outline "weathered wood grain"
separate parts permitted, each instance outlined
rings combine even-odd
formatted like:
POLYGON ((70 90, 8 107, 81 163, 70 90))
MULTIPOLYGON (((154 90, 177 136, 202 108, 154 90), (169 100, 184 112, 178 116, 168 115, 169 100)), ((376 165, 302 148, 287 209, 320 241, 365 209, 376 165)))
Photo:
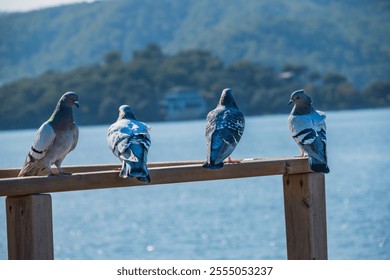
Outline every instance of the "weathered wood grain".
POLYGON ((134 178, 123 179, 118 177, 119 171, 115 170, 98 171, 82 173, 78 173, 68 176, 42 176, 0 179, 0 196, 10 196, 58 192, 86 190, 121 187, 140 186, 146 186, 160 184, 169 184, 183 182, 189 182, 240 178, 260 176, 277 175, 287 173, 291 174, 311 172, 306 158, 284 158, 280 159, 257 159, 245 160, 238 164, 226 164, 222 169, 216 170, 207 170, 201 167, 201 163, 195 164, 169 165, 154 167, 150 168, 151 183, 147 184, 142 183, 134 178))
POLYGON ((52 206, 50 194, 42 194, 40 195, 34 195, 11 197, 6 197, 6 211, 7 227, 8 249, 8 258, 11 260, 45 260, 54 259, 53 242, 52 206))
POLYGON ((189 161, 150 163, 149 168, 152 182, 148 184, 142 183, 134 178, 123 179, 119 177, 119 165, 106 165, 72 166, 65 167, 66 172, 74 172, 69 176, 41 176, 17 178, 18 169, 0 169, 0 196, 8 196, 6 200, 9 259, 53 259, 53 240, 51 196, 45 193, 139 186, 228 179, 275 175, 283 175, 283 180, 287 249, 288 259, 327 259, 327 239, 325 197, 325 178, 323 174, 312 173, 308 164, 307 158, 273 158, 271 159, 247 159, 238 164, 226 164, 221 170, 207 170, 202 168, 203 161, 189 161))
POLYGON ((285 216, 288 259, 299 260, 325 260, 328 258, 327 249, 327 236, 326 213, 325 190, 325 176, 321 173, 308 173, 304 174, 284 174, 283 180, 285 216))
MULTIPOLYGON (((95 172, 100 171, 115 170, 120 168, 122 166, 119 164, 97 164, 93 165, 84 165, 64 166, 62 171, 69 173, 76 173, 95 172)), ((203 163, 205 161, 197 160, 191 161, 181 161, 159 162, 154 162, 148 163, 148 167, 151 168, 157 167, 176 166, 184 165, 199 164, 203 163)), ((20 171, 20 168, 7 168, 3 169, 0 169, 0 179, 4 178, 8 178, 17 177, 20 171)), ((43 176, 47 176, 49 172, 44 171, 39 175, 43 176)), ((56 167, 53 166, 52 170, 56 173, 57 171, 56 167)))

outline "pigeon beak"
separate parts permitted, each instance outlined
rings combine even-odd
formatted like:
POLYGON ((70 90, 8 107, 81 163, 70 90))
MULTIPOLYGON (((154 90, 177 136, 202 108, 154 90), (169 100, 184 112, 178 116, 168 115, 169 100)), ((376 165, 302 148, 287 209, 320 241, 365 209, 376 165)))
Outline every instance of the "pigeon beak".
POLYGON ((79 102, 78 101, 74 101, 75 107, 76 105, 79 109, 79 102))
POLYGON ((288 103, 289 106, 293 101, 291 99, 288 103))

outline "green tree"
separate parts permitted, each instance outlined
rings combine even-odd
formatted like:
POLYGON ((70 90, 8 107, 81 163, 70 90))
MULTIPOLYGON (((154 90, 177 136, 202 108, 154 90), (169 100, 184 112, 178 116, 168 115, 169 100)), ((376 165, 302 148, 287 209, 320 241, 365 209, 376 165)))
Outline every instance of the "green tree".
POLYGON ((371 84, 363 90, 362 95, 362 99, 368 101, 369 105, 372 106, 378 106, 382 107, 389 106, 390 100, 390 82, 384 81, 379 81, 371 84))
MULTIPOLYGON (((334 72, 323 75, 319 73, 314 76, 302 74, 299 80, 286 81, 279 78, 274 68, 247 60, 241 60, 225 65, 222 60, 210 51, 196 49, 183 51, 170 55, 165 55, 158 45, 151 44, 133 53, 133 58, 125 63, 121 60, 118 52, 114 51, 107 53, 102 57, 107 63, 82 67, 66 72, 49 71, 35 79, 23 79, 0 87, 0 103, 7 106, 0 106, 0 129, 36 128, 50 116, 60 96, 67 91, 74 91, 80 95, 80 108, 76 112, 77 122, 81 125, 112 123, 116 119, 119 105, 130 104, 138 118, 147 121, 160 121, 164 116, 160 105, 164 93, 172 87, 181 86, 190 87, 201 92, 207 101, 209 110, 214 108, 223 88, 231 87, 240 107, 246 115, 260 114, 287 113, 289 109, 286 104, 292 91, 303 87, 312 96, 316 105, 323 110, 349 109, 367 107, 390 107, 390 83, 385 81, 373 83, 362 91, 357 90, 342 74, 334 72), (324 83, 318 82, 321 76, 324 83)), ((284 70, 300 69, 300 73, 313 73, 307 66, 291 65, 284 70)))
POLYGON ((120 52, 116 51, 112 51, 107 53, 106 53, 104 57, 104 61, 105 65, 109 65, 118 64, 122 62, 122 60, 120 52))

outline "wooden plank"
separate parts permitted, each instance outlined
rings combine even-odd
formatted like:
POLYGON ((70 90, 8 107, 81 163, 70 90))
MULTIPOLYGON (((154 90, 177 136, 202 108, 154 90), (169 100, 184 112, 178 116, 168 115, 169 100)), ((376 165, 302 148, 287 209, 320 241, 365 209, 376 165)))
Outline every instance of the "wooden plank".
POLYGON ((328 259, 327 246, 326 204, 325 199, 325 176, 321 173, 308 173, 304 174, 286 174, 283 176, 284 196, 285 218, 286 228, 287 250, 288 259, 299 260, 324 260, 328 259))
MULTIPOLYGON (((73 173, 78 173, 89 172, 100 171, 113 170, 121 167, 117 164, 107 164, 105 165, 92 165, 68 166, 64 166, 63 169, 64 172, 73 173)), ((0 177, 1 179, 8 178, 13 178, 17 177, 20 171, 20 168, 8 168, 6 169, 0 169, 0 177)), ((49 175, 47 171, 40 172, 40 176, 45 176, 49 175)), ((54 171, 52 172, 57 172, 57 168, 53 166, 52 170, 54 171)))
MULTIPOLYGON (((84 165, 64 166, 63 168, 64 172, 71 173, 76 173, 95 172, 99 171, 116 170, 122 166, 119 164, 98 164, 94 165, 84 165)), ((192 161, 181 161, 159 162, 152 162, 147 164, 149 168, 159 167, 176 166, 188 165, 197 164, 201 164, 205 161, 199 160, 194 160, 192 161)), ((20 168, 7 168, 5 169, 0 169, 0 178, 10 178, 17 177, 20 171, 20 168)), ((43 171, 40 175, 45 177, 48 173, 47 171, 43 171)), ((57 168, 53 166, 53 171, 57 173, 57 168)))
MULTIPOLYGON (((277 175, 288 173, 292 174, 297 173, 311 172, 306 158, 283 158, 281 159, 248 159, 239 164, 226 164, 221 170, 207 170, 201 167, 201 164, 184 165, 178 166, 154 167, 150 168, 150 173, 152 182, 146 185, 167 184, 211 180, 229 179, 260 176, 277 175)), ((82 173, 74 174, 70 176, 58 176, 44 177, 40 176, 32 177, 14 178, 0 179, 0 196, 8 196, 70 191, 133 186, 147 186, 133 178, 122 179, 118 176, 119 170, 110 171, 105 171, 82 173)))
POLYGON ((52 207, 51 196, 48 194, 43 194, 39 195, 33 195, 13 197, 6 197, 7 236, 8 242, 8 258, 11 260, 45 260, 54 259, 53 240, 52 207))

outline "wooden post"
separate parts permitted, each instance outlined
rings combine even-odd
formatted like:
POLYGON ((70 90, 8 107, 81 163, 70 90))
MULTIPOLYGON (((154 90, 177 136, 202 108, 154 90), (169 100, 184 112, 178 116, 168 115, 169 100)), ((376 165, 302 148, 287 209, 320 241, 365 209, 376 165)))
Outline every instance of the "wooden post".
POLYGON ((326 209, 325 196, 325 176, 321 173, 305 173, 301 174, 283 174, 284 201, 286 230, 287 248, 287 253, 288 259, 297 260, 325 260, 328 258, 327 247, 326 209))
POLYGON ((6 198, 7 237, 8 239, 8 258, 11 260, 43 260, 54 259, 53 242, 52 207, 51 196, 48 194, 35 194, 37 195, 15 196, 6 198))

